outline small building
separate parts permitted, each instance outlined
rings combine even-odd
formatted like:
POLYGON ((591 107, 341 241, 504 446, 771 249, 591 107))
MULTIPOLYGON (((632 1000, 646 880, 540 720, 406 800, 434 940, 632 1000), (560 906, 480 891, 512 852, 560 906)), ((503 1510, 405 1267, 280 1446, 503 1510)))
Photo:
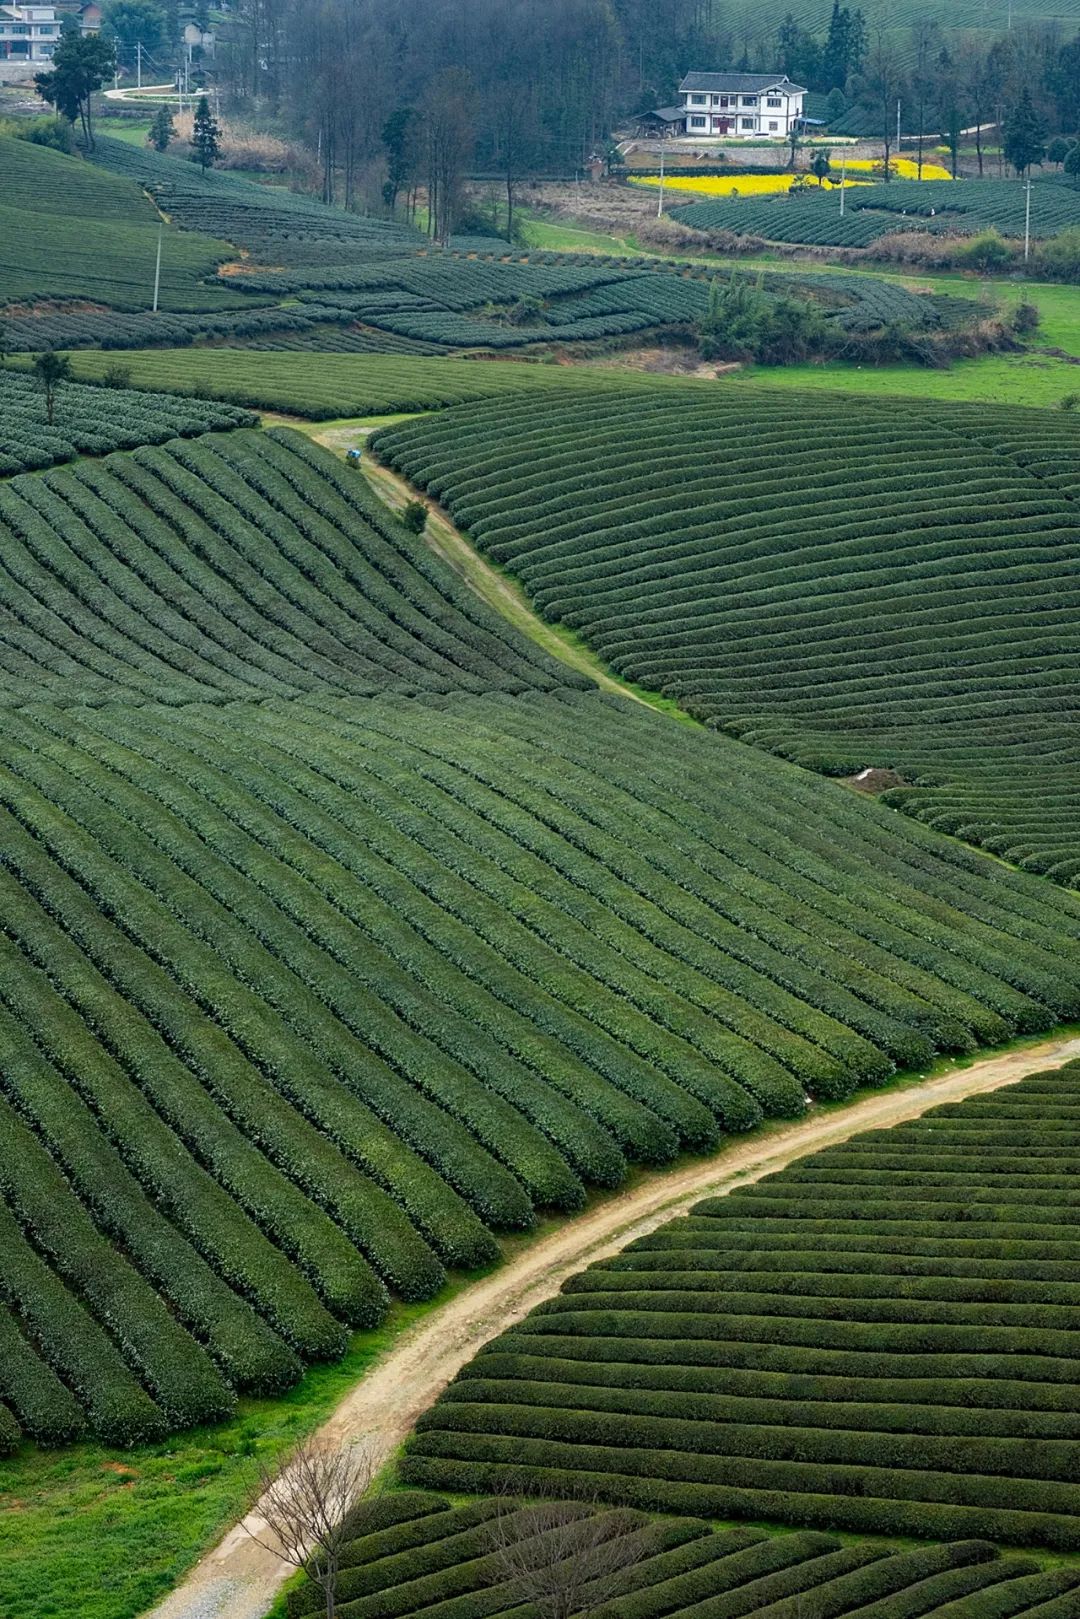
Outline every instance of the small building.
POLYGON ((3 3, 0 7, 0 62, 23 63, 45 63, 50 60, 61 36, 62 18, 54 5, 3 3))
POLYGON ((680 137, 685 134, 686 111, 685 106, 681 105, 655 109, 639 114, 635 120, 635 134, 643 138, 667 138, 680 137))
POLYGON ((806 89, 791 82, 786 75, 727 72, 689 72, 679 86, 685 135, 700 138, 719 136, 786 140, 794 126, 801 128, 804 121, 803 106, 806 89))

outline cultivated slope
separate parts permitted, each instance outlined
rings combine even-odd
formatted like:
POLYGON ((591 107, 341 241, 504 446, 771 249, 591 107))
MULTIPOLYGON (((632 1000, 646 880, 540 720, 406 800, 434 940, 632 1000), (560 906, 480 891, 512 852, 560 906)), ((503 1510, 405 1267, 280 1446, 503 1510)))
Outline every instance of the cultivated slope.
MULTIPOLYGON (((990 1542, 971 1540, 907 1549, 874 1542, 844 1543, 832 1535, 807 1530, 775 1537, 755 1528, 712 1529, 698 1518, 655 1518, 634 1510, 594 1515, 586 1505, 543 1508, 481 1500, 458 1506, 427 1492, 401 1490, 359 1513, 337 1590, 341 1619, 418 1619, 430 1610, 457 1619, 520 1619, 522 1572, 567 1562, 581 1564, 577 1579, 593 1599, 595 1619, 799 1619, 804 1613, 864 1619, 1000 1619, 1004 1616, 1070 1619, 1080 1598, 1080 1570, 1044 1570, 1029 1558, 999 1557, 990 1542)), ((316 1588, 308 1586, 288 1596, 292 1619, 320 1613, 316 1588)), ((544 1573, 525 1580, 543 1586, 544 1573)))
POLYGON ((709 722, 830 774, 891 765, 919 788, 894 800, 936 825, 1067 883, 1080 874, 1080 757, 1077 752, 1080 519, 1080 421, 1018 409, 861 400, 809 421, 792 414, 788 399, 741 388, 703 398, 700 391, 480 403, 385 429, 372 441, 381 457, 441 500, 484 552, 516 573, 543 614, 577 629, 619 674, 666 693, 709 722))
POLYGON ((238 431, 10 481, 0 489, 2 936, 0 940, 0 1395, 28 1433, 56 1440, 86 1427, 124 1443, 227 1412, 238 1388, 278 1390, 385 1312, 388 1296, 430 1297, 447 1273, 496 1256, 495 1231, 528 1228, 539 1208, 578 1209, 589 1185, 615 1186, 631 1161, 662 1163, 772 1115, 798 1115, 808 1094, 837 1098, 933 1055, 1044 1028, 1080 1010, 1080 904, 792 767, 586 689, 490 612, 365 492, 362 481, 298 434, 238 431))
POLYGON ((559 1295, 485 1347, 420 1423, 404 1468, 410 1482, 471 1493, 507 1485, 537 1493, 562 1489, 652 1509, 942 1539, 970 1536, 1074 1550, 1080 1547, 1080 1410, 1076 1330, 1078 1227, 1073 1188, 1080 1142, 1080 1062, 987 1095, 934 1109, 911 1123, 859 1135, 743 1189, 708 1201, 571 1279, 559 1295))

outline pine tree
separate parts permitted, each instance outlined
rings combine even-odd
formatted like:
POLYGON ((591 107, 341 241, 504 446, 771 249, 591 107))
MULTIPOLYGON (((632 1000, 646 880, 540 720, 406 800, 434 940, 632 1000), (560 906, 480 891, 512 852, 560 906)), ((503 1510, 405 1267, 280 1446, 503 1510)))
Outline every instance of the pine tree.
POLYGON ((1045 154, 1045 126, 1035 109, 1028 89, 1024 87, 1017 105, 1006 117, 1004 125, 1003 153, 1006 160, 1020 176, 1026 174, 1034 163, 1041 163, 1045 154))
POLYGON ((149 132, 149 141, 158 152, 162 153, 166 152, 170 142, 175 134, 175 128, 170 107, 166 104, 162 104, 155 116, 149 132))
POLYGON ((203 173, 216 162, 220 154, 220 126, 213 117, 207 96, 201 96, 197 104, 194 118, 191 144, 195 158, 199 161, 203 173))
POLYGON ((847 80, 851 23, 848 7, 841 7, 839 0, 834 0, 826 42, 824 47, 822 61, 822 79, 825 90, 842 89, 847 80))

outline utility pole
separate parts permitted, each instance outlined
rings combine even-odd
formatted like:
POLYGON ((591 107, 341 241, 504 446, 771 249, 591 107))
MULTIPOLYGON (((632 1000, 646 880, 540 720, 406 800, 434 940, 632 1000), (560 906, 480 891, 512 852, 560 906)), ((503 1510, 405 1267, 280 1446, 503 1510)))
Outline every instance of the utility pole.
POLYGON ((158 311, 162 249, 163 223, 159 223, 159 232, 157 245, 152 312, 156 314, 158 311))
POLYGON ((136 43, 137 59, 137 88, 141 90, 142 66, 142 48, 141 41, 136 43))
POLYGON ((897 104, 896 145, 896 150, 897 156, 899 159, 901 143, 901 101, 898 97, 897 104))
POLYGON ((1024 251, 1023 255, 1025 264, 1028 262, 1030 250, 1030 226, 1031 204, 1031 189, 1030 166, 1029 168, 1026 180, 1025 209, 1024 251))
POLYGON ((843 217, 845 212, 846 161, 846 155, 842 160, 842 169, 840 191, 840 216, 843 217))
POLYGON ((665 171, 665 153, 666 149, 664 140, 661 137, 660 148, 660 167, 657 212, 657 218, 662 217, 664 185, 665 171))

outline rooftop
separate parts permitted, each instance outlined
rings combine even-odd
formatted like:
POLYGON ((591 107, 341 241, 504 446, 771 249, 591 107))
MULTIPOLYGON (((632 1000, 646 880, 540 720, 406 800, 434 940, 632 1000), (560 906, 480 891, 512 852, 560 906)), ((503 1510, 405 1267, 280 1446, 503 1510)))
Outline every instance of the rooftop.
POLYGON ((679 86, 679 92, 709 92, 758 94, 774 88, 780 89, 787 93, 805 93, 805 87, 794 84, 782 73, 765 74, 729 72, 690 72, 685 75, 679 86))

